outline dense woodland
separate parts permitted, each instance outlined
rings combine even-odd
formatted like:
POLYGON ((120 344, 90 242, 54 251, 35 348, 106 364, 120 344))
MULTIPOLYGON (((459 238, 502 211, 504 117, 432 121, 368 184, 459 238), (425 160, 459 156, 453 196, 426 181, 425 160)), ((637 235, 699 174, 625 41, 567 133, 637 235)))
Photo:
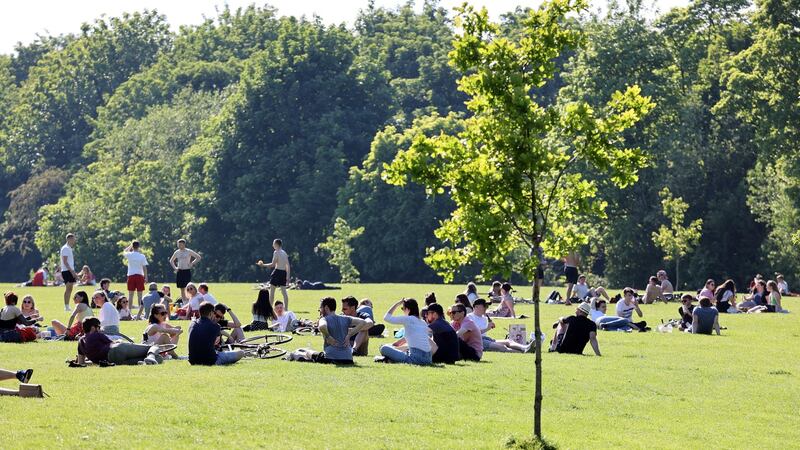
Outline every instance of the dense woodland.
MULTIPOLYGON (((271 6, 222 11, 202 24, 171 32, 166 18, 155 11, 133 12, 118 18, 102 18, 67 36, 40 36, 35 42, 18 45, 12 55, 0 55, 0 252, 0 278, 19 282, 45 260, 53 264, 66 231, 77 233, 76 263, 90 265, 98 275, 120 278, 125 274, 120 252, 131 239, 141 239, 155 278, 171 278, 168 262, 176 239, 185 236, 204 257, 197 275, 208 280, 251 281, 266 277, 252 263, 271 256, 271 239, 283 237, 297 277, 337 282, 339 275, 321 248, 338 217, 364 232, 351 239, 352 261, 364 282, 428 282, 440 280, 423 261, 426 248, 437 244, 432 232, 453 208, 446 192, 429 195, 419 186, 392 187, 381 178, 385 166, 421 132, 457 131, 465 114, 464 95, 455 88, 459 74, 447 62, 454 32, 453 13, 428 0, 419 14, 409 4, 387 9, 366 5, 352 27, 326 25, 316 18, 281 17, 271 6)), ((543 104, 562 104, 581 99, 601 109, 614 92, 636 83, 657 107, 625 136, 625 145, 644 149, 651 159, 634 186, 624 189, 605 185, 599 193, 607 203, 608 219, 591 224, 592 240, 582 251, 585 268, 612 286, 643 286, 656 269, 666 267, 674 280, 675 262, 665 262, 651 235, 670 219, 663 214, 659 193, 665 187, 689 204, 685 220, 702 219, 702 237, 694 250, 680 260, 681 285, 700 286, 706 278, 732 277, 739 283, 756 273, 783 272, 791 284, 800 278, 800 0, 696 0, 687 7, 654 14, 642 2, 611 3, 603 15, 584 14, 568 24, 585 32, 585 45, 558 57, 553 80, 531 93, 543 104)), ((501 17, 503 33, 514 35, 526 10, 520 8, 501 17)), ((554 260, 546 276, 551 279, 560 272, 559 255, 546 255, 554 260)), ((456 279, 466 279, 477 272, 469 266, 456 279)))

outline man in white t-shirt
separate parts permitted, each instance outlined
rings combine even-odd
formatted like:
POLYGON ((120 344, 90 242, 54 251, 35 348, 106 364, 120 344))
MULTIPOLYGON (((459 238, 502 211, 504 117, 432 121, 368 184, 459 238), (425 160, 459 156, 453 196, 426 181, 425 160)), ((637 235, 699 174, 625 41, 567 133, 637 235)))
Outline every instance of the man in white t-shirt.
POLYGON ((201 302, 204 301, 211 303, 213 306, 219 303, 212 294, 209 293, 209 289, 207 283, 200 283, 198 286, 198 292, 202 298, 201 302))
POLYGON ((117 310, 112 303, 108 301, 105 294, 102 290, 99 290, 94 292, 92 299, 96 305, 100 308, 99 317, 102 332, 109 335, 119 335, 120 333, 119 327, 120 321, 119 315, 117 310))
POLYGON ((277 300, 274 304, 274 311, 277 318, 275 322, 277 325, 277 331, 283 332, 292 331, 294 328, 294 324, 297 319, 295 315, 292 311, 287 311, 283 302, 277 300))
POLYGON ((74 269, 75 265, 74 260, 73 248, 75 244, 76 238, 73 233, 68 233, 66 236, 66 243, 60 250, 60 266, 62 278, 65 286, 64 299, 64 303, 65 311, 70 311, 70 304, 71 296, 74 285, 77 281, 78 277, 74 269))
POLYGON ((148 262, 146 256, 140 252, 140 244, 138 240, 134 240, 129 246, 124 249, 123 255, 127 261, 128 268, 127 275, 127 286, 129 294, 128 297, 132 302, 134 290, 137 293, 138 305, 141 308, 143 304, 142 302, 143 294, 147 280, 147 268, 148 262))

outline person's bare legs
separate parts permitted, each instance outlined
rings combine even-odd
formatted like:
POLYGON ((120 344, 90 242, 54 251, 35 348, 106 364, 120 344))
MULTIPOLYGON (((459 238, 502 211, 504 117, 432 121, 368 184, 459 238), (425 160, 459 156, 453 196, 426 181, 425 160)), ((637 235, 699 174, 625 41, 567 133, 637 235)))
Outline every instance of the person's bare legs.
POLYGON ((230 337, 233 341, 235 343, 241 342, 241 341, 245 339, 245 336, 243 331, 242 328, 235 328, 231 330, 230 337))
POLYGON ((607 300, 608 301, 610 301, 610 297, 604 287, 598 287, 594 289, 597 296, 601 296, 607 300))
MULTIPOLYGON (((139 308, 142 309, 143 307, 143 291, 137 291, 137 296, 139 308)), ((131 298, 130 296, 129 299, 131 298)))
MULTIPOLYGON (((269 291, 270 301, 274 303, 275 299, 275 294, 276 288, 274 285, 270 284, 269 291)), ((289 306, 284 303, 285 310, 288 311, 289 311, 288 307, 289 306)))
POLYGON ((65 334, 68 328, 64 324, 57 320, 52 320, 51 323, 52 326, 57 335, 61 335, 65 334))
POLYGON ((74 285, 74 283, 65 283, 64 301, 65 309, 68 311, 71 297, 71 295, 74 285))
POLYGON ((185 287, 181 287, 180 289, 181 293, 180 297, 183 304, 184 303, 189 299, 186 298, 185 287))
POLYGON ((565 301, 565 305, 571 305, 571 298, 572 292, 574 285, 573 283, 568 283, 567 286, 566 296, 565 301))
POLYGON ((495 341, 490 344, 485 350, 487 351, 504 352, 516 352, 499 341, 495 341))
POLYGON ((523 352, 523 353, 527 350, 527 346, 523 345, 511 340, 505 339, 507 340, 499 340, 494 343, 503 345, 507 348, 515 352, 523 352))
MULTIPOLYGON (((173 340, 168 334, 164 333, 159 336, 159 337, 156 341, 156 345, 177 344, 177 335, 173 340)), ((178 358, 177 353, 173 350, 167 353, 174 358, 178 358)))
POLYGON ((9 370, 0 369, 0 380, 16 379, 16 372, 8 371, 9 370))
MULTIPOLYGON (((289 306, 288 302, 289 302, 288 294, 286 286, 281 286, 281 290, 284 302, 285 308, 288 312, 289 310, 289 306)), ((270 297, 273 298, 274 300, 274 297, 270 297)))
POLYGON ((557 344, 562 335, 566 333, 566 327, 564 327, 560 322, 557 328, 556 332, 550 346, 549 351, 555 351, 557 346, 557 344))

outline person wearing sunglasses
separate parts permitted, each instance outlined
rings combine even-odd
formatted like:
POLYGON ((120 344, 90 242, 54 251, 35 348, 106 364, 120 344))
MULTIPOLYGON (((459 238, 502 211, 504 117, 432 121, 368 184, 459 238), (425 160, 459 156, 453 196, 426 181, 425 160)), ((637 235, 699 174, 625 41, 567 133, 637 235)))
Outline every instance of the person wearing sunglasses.
MULTIPOLYGON (((123 295, 123 296, 116 300, 116 307, 119 317, 120 321, 129 321, 134 320, 130 310, 129 299, 123 295)), ((139 317, 137 316, 136 320, 139 320, 139 317)))
MULTIPOLYGON (((144 332, 144 343, 150 345, 173 344, 177 345, 180 336, 183 332, 180 326, 173 326, 168 323, 168 313, 166 307, 160 304, 157 304, 152 306, 148 320, 149 323, 144 332)), ((174 350, 169 353, 172 358, 178 357, 174 350)))
POLYGON ((694 299, 691 294, 684 294, 681 298, 681 305, 678 309, 679 314, 681 318, 678 326, 681 331, 691 330, 692 326, 693 316, 693 311, 695 307, 692 303, 694 299))
POLYGON ((207 302, 202 302, 199 306, 198 311, 200 318, 194 324, 189 335, 188 350, 189 348, 189 363, 193 365, 227 365, 232 364, 240 360, 245 354, 240 350, 216 352, 216 346, 220 343, 221 337, 221 328, 217 321, 217 315, 215 310, 215 306, 207 302))
POLYGON ((93 293, 92 299, 96 305, 100 308, 99 318, 103 332, 110 335, 120 335, 119 322, 120 324, 120 316, 113 304, 108 301, 105 294, 102 290, 98 290, 93 293))
POLYGON ((34 324, 36 320, 30 320, 25 317, 17 306, 18 296, 13 292, 6 292, 4 296, 6 306, 0 309, 0 342, 23 342, 28 339, 21 334, 21 330, 17 328, 17 325, 29 326, 34 324))
MULTIPOLYGON (((235 313, 228 307, 224 304, 218 303, 214 305, 214 319, 221 328, 229 328, 231 332, 227 333, 223 332, 223 334, 228 334, 227 343, 235 343, 240 342, 245 339, 244 333, 242 329, 242 325, 235 313), (226 313, 230 314, 231 320, 224 319, 226 313)), ((206 304, 211 302, 202 302, 206 304)))
POLYGON ((451 325, 456 331, 459 341, 459 352, 462 360, 480 361, 483 353, 483 341, 481 331, 475 323, 467 316, 468 312, 465 305, 456 303, 449 308, 451 321, 451 325))
POLYGON ((705 284, 703 289, 698 293, 698 298, 704 297, 710 300, 715 301, 714 293, 716 285, 714 279, 708 279, 705 284))
POLYGON ((52 337, 64 335, 64 340, 75 340, 83 334, 82 322, 85 319, 94 315, 89 305, 89 298, 85 291, 77 291, 73 297, 75 307, 72 311, 67 326, 57 320, 52 320, 51 324, 54 336, 52 337))
POLYGON ((22 300, 21 312, 27 319, 39 321, 43 320, 38 309, 36 309, 35 304, 34 298, 30 295, 26 295, 22 300))

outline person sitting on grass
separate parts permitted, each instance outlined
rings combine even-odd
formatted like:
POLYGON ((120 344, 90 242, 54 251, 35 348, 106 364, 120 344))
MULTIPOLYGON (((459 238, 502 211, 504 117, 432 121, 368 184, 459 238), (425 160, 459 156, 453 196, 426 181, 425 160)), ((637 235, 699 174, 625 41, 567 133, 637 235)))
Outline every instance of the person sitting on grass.
POLYGON ((745 312, 749 312, 750 309, 765 304, 767 293, 766 287, 767 287, 766 283, 763 279, 757 278, 754 283, 750 296, 745 297, 744 301, 739 303, 737 306, 740 311, 745 312))
POLYGON ((202 301, 210 302, 213 306, 219 303, 213 295, 209 293, 209 288, 207 283, 200 283, 197 288, 199 293, 202 297, 202 301))
POLYGON ((0 369, 0 381, 4 380, 13 379, 17 379, 21 383, 28 383, 33 373, 33 369, 25 369, 16 371, 16 372, 3 369, 0 369))
POLYGON ((478 291, 477 287, 474 282, 469 282, 466 287, 466 289, 464 293, 466 295, 470 305, 476 300, 479 298, 478 291))
POLYGON ((39 321, 44 320, 38 309, 36 309, 34 298, 30 294, 23 297, 20 311, 24 317, 30 320, 39 321))
POLYGON ((92 299, 96 305, 100 308, 99 318, 103 332, 110 335, 120 335, 120 331, 119 328, 120 318, 116 308, 108 301, 103 291, 101 289, 94 292, 92 299))
POLYGON ((492 284, 491 289, 486 296, 489 298, 489 303, 495 302, 495 301, 499 302, 501 298, 502 294, 501 290, 502 286, 502 283, 498 281, 494 281, 492 284))
POLYGON ((730 279, 728 279, 715 290, 714 297, 717 310, 721 313, 738 312, 736 305, 736 287, 734 281, 730 279))
POLYGON ((432 362, 437 363, 453 364, 457 361, 461 359, 459 349, 459 339, 457 333, 449 323, 444 320, 444 311, 441 305, 435 303, 428 306, 428 311, 425 319, 431 332, 433 340, 436 344, 437 350, 432 356, 432 362))
POLYGON ((92 286, 96 285, 96 280, 95 276, 90 269, 88 265, 84 265, 78 274, 79 278, 78 286, 92 286))
POLYGON ((368 325, 361 331, 355 335, 351 336, 350 341, 353 351, 353 356, 367 356, 369 344, 369 329, 373 326, 374 322, 370 314, 366 311, 362 309, 359 314, 358 301, 354 296, 349 296, 342 299, 342 314, 351 317, 357 317, 365 321, 368 325))
POLYGON ((491 317, 512 318, 516 316, 514 310, 514 301, 511 293, 512 287, 508 282, 501 285, 501 293, 500 306, 496 309, 487 313, 487 315, 491 317))
MULTIPOLYGON (((159 295, 157 283, 151 282, 148 286, 148 293, 144 296, 135 320, 140 320, 144 317, 150 317, 150 311, 153 305, 157 304, 161 302, 161 295, 159 295)), ((121 320, 125 320, 120 315, 121 320)))
POLYGON ((96 364, 106 363, 132 365, 136 365, 142 361, 148 365, 162 364, 163 359, 159 353, 160 348, 156 346, 123 342, 114 342, 107 335, 101 331, 101 321, 95 317, 87 317, 82 323, 84 336, 78 341, 78 350, 77 365, 86 365, 87 358, 96 364))
POLYGON ((719 316, 719 311, 713 307, 710 299, 706 297, 699 297, 699 306, 694 308, 692 314, 692 322, 691 329, 693 334, 705 334, 710 335, 713 329, 717 335, 720 335, 719 316))
MULTIPOLYGON (((178 344, 179 338, 183 331, 180 326, 171 326, 167 321, 168 317, 168 313, 166 309, 163 305, 157 304, 152 306, 148 320, 149 324, 145 329, 143 335, 145 344, 153 345, 168 344, 178 344)), ((179 357, 173 349, 169 354, 174 358, 179 357)))
POLYGON ((776 281, 779 289, 779 293, 783 296, 796 296, 797 294, 792 293, 789 288, 788 284, 785 280, 782 274, 778 273, 776 276, 776 281))
POLYGON ((652 304, 657 302, 662 295, 660 286, 659 286, 657 277, 651 276, 648 281, 643 301, 646 304, 652 304))
POLYGON ((243 341, 245 338, 241 323, 236 315, 232 310, 232 309, 221 303, 214 304, 214 311, 216 322, 224 329, 230 329, 230 333, 222 332, 222 334, 229 334, 226 343, 237 343, 243 341), (226 320, 225 317, 226 312, 230 315, 231 319, 230 321, 226 320))
POLYGON ((75 306, 71 314, 67 326, 57 320, 52 320, 51 325, 56 336, 64 336, 64 340, 77 340, 83 333, 83 328, 82 324, 85 319, 94 315, 89 305, 89 298, 85 291, 79 291, 74 294, 73 299, 75 306))
MULTIPOLYGON (((129 300, 123 295, 117 299, 116 303, 116 307, 120 322, 121 321, 129 321, 134 320, 130 310, 129 304, 129 300)), ((136 320, 139 320, 138 315, 136 320)))
POLYGON ((291 311, 287 311, 283 302, 281 301, 275 301, 274 305, 274 309, 276 320, 271 326, 272 330, 283 332, 291 332, 296 328, 297 318, 295 314, 291 311))
POLYGON ((696 307, 692 304, 694 297, 690 294, 684 294, 681 298, 681 305, 678 309, 678 312, 681 318, 678 326, 679 330, 684 331, 691 330, 692 326, 693 318, 693 311, 696 307))
POLYGON ((782 298, 777 284, 774 280, 770 280, 766 283, 767 291, 765 295, 766 303, 752 308, 747 311, 749 313, 762 313, 789 312, 782 309, 781 302, 782 298))
POLYGON ((672 300, 674 295, 674 288, 672 284, 668 279, 666 271, 662 269, 657 272, 657 277, 661 291, 662 297, 665 303, 666 303, 672 300))
POLYGON ((388 310, 384 317, 385 322, 396 325, 404 325, 404 343, 397 343, 390 345, 385 344, 380 347, 380 352, 383 357, 376 357, 376 361, 397 362, 418 365, 432 365, 432 356, 436 351, 436 345, 430 335, 430 331, 426 323, 419 318, 419 307, 416 300, 410 298, 398 301, 388 310), (404 315, 396 316, 392 315, 399 306, 402 310, 404 315))
POLYGON ((589 303, 581 303, 576 310, 575 315, 560 319, 557 323, 556 336, 551 343, 550 351, 553 352, 575 354, 582 354, 587 342, 590 343, 596 356, 601 356, 599 345, 597 339, 597 325, 592 321, 588 317, 591 311, 591 307, 589 303))
POLYGON ((368 335, 373 337, 377 337, 382 336, 385 329, 385 325, 375 323, 373 308, 373 302, 368 298, 360 300, 358 309, 356 310, 358 317, 368 317, 373 322, 373 326, 368 330, 368 335))
POLYGON ((646 322, 642 321, 637 323, 632 322, 634 310, 640 317, 644 316, 635 297, 633 288, 627 287, 623 289, 623 298, 617 302, 616 309, 617 316, 627 319, 631 324, 635 325, 641 331, 647 331, 646 322))
POLYGON ((601 296, 607 300, 610 300, 606 290, 601 286, 590 288, 587 283, 586 276, 582 274, 578 277, 578 281, 575 285, 573 289, 576 297, 580 300, 586 300, 593 297, 601 297, 601 296))
POLYGON ((473 304, 473 313, 468 314, 469 319, 476 324, 482 333, 483 351, 512 352, 529 352, 534 348, 533 341, 528 345, 523 345, 508 339, 496 340, 486 335, 491 329, 495 328, 495 324, 491 320, 486 314, 486 300, 482 299, 478 299, 473 304))
POLYGON ((33 339, 27 338, 21 335, 16 325, 24 325, 22 326, 34 325, 36 321, 25 317, 20 309, 16 306, 18 301, 18 296, 13 292, 5 292, 5 306, 0 311, 0 342, 21 342, 35 339, 36 335, 35 330, 33 339))
POLYGON ((188 347, 190 364, 195 365, 227 365, 235 363, 243 357, 244 353, 240 350, 217 352, 216 347, 221 341, 221 326, 216 322, 215 306, 207 302, 202 302, 199 306, 197 312, 200 317, 195 323, 189 335, 188 347))
POLYGON ((468 314, 473 312, 472 302, 468 297, 466 294, 458 294, 455 298, 455 302, 462 305, 466 308, 468 314))
POLYGON ((167 309, 167 311, 171 313, 172 309, 171 308, 172 301, 171 294, 171 288, 167 285, 162 285, 161 292, 160 290, 159 296, 160 298, 159 303, 167 309))
POLYGON ((466 308, 461 304, 456 303, 449 308, 450 316, 452 320, 451 325, 456 332, 459 339, 459 352, 461 359, 472 361, 480 361, 483 354, 483 343, 481 331, 478 327, 467 315, 466 308))
POLYGON ((437 299, 435 293, 433 292, 429 292, 431 293, 426 294, 425 300, 425 304, 426 308, 429 304, 437 303, 437 299))
POLYGON ((270 329, 269 322, 270 320, 275 321, 277 317, 273 309, 270 299, 268 289, 260 289, 256 300, 252 305, 251 309, 253 318, 251 323, 242 328, 244 332, 268 330, 270 329))
POLYGON ((318 324, 319 331, 323 338, 323 352, 316 352, 310 348, 301 348, 291 353, 287 358, 289 360, 304 361, 329 364, 344 365, 353 365, 353 348, 351 342, 352 337, 368 329, 371 323, 356 317, 345 316, 336 314, 336 300, 331 297, 326 297, 321 300, 319 309, 320 317, 318 324))
POLYGON ((590 311, 590 319, 601 329, 607 331, 623 331, 628 332, 634 329, 638 330, 638 327, 627 319, 620 317, 607 315, 607 302, 597 297, 592 297, 589 302, 591 310, 590 311))
POLYGON ((713 301, 714 299, 715 281, 712 279, 708 279, 705 284, 703 289, 699 293, 697 298, 703 297, 707 298, 713 301))
MULTIPOLYGON (((195 284, 190 282, 186 286, 185 290, 190 300, 187 305, 185 314, 187 318, 199 318, 200 314, 199 309, 200 305, 203 301, 203 296, 199 293, 195 284)), ((180 312, 177 314, 180 316, 180 312)))

